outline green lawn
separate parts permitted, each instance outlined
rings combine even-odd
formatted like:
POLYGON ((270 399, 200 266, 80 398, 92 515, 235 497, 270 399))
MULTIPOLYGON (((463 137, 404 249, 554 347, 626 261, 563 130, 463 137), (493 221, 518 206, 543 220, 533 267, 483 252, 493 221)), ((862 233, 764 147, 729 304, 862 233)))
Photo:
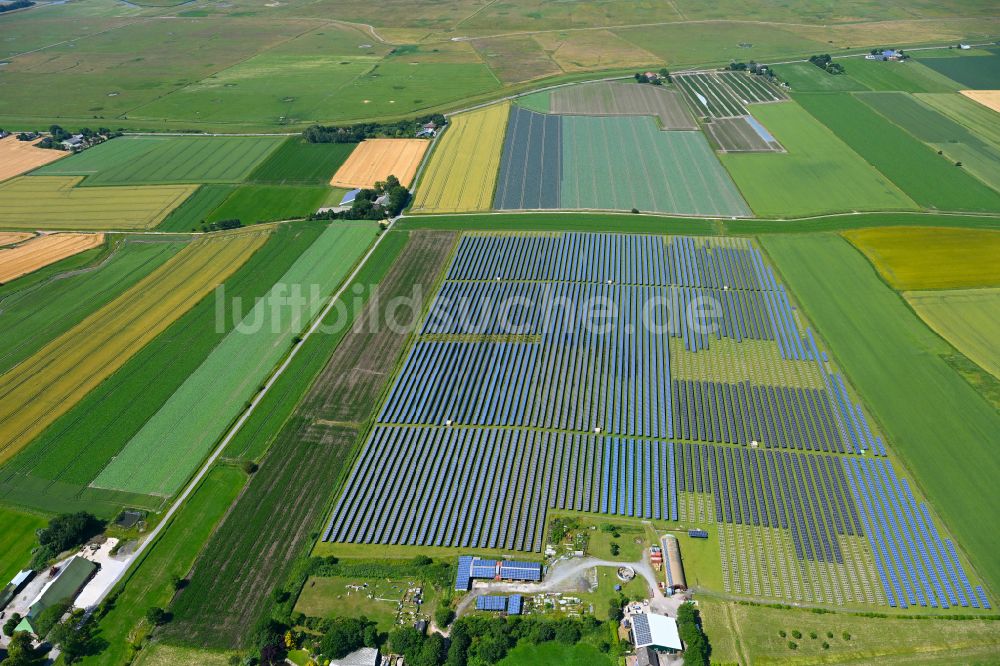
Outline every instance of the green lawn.
POLYGON ((238 219, 245 225, 263 222, 305 217, 322 207, 329 193, 329 187, 323 185, 313 186, 294 186, 249 184, 237 187, 226 199, 207 216, 207 222, 215 222, 223 220, 238 219))
MULTIPOLYGON (((809 62, 782 64, 773 68, 776 76, 788 84, 794 92, 821 92, 867 90, 867 86, 851 77, 844 75, 833 75, 809 62)), ((855 66, 853 61, 846 61, 845 67, 850 71, 855 66)))
POLYGON ((182 232, 197 231, 215 209, 233 193, 237 186, 232 184, 208 184, 200 187, 178 207, 171 212, 157 228, 158 231, 173 231, 182 232))
POLYGON ((111 250, 97 249, 87 252, 87 258, 83 263, 73 257, 46 268, 40 279, 18 280, 6 286, 0 294, 0 310, 0 373, 6 371, 116 297, 157 268, 184 246, 183 242, 140 243, 134 236, 127 240, 117 236, 110 241, 111 250))
POLYGON ((847 70, 847 76, 872 90, 897 91, 916 93, 930 93, 951 92, 960 88, 958 84, 928 67, 914 60, 902 62, 885 62, 851 58, 842 62, 847 70))
POLYGON ((31 551, 37 544, 35 532, 46 525, 47 521, 39 515, 15 510, 11 508, 0 506, 0 522, 3 526, 0 536, 0 588, 7 584, 17 573, 27 567, 31 558, 31 551))
POLYGON ((34 175, 77 175, 86 176, 82 186, 187 183, 233 183, 243 181, 251 171, 283 142, 281 137, 176 137, 126 136, 116 138, 38 170, 34 175))
POLYGON ((310 143, 299 137, 289 137, 267 160, 260 164, 250 176, 249 182, 282 185, 327 185, 335 172, 355 148, 357 144, 345 143, 310 143))
POLYGON ((814 116, 825 124, 840 138, 888 177, 917 203, 926 208, 960 211, 1000 211, 1000 193, 988 187, 890 121, 850 94, 842 93, 835 95, 811 94, 795 95, 796 100, 814 116))
MULTIPOLYGON (((727 153, 720 157, 755 213, 762 216, 800 216, 857 210, 902 210, 915 208, 914 203, 890 181, 870 165, 821 123, 795 102, 775 104, 762 104, 754 107, 755 116, 778 140, 786 149, 788 153, 727 153)), ((834 97, 824 94, 823 99, 834 97)))
POLYGON ((767 236, 760 239, 790 288, 887 436, 889 449, 900 456, 931 503, 994 593, 1000 588, 1000 562, 995 555, 1000 547, 1000 518, 984 508, 1000 504, 1000 462, 993 445, 1000 428, 1000 414, 940 356, 953 353, 878 276, 863 255, 842 238, 829 233, 805 236, 767 236))
POLYGON ((156 495, 170 495, 177 491, 219 438, 228 424, 236 418, 276 365, 289 351, 293 340, 312 320, 325 304, 327 297, 346 276, 375 237, 375 223, 336 221, 326 227, 321 236, 305 250, 271 290, 272 299, 295 297, 294 288, 302 301, 294 312, 290 303, 266 298, 250 309, 242 320, 248 328, 231 331, 134 436, 92 483, 96 487, 156 495), (151 466, 146 463, 155 458, 164 464, 151 466))
POLYGON ((582 601, 593 605, 594 615, 600 620, 607 621, 610 602, 618 599, 622 596, 630 600, 649 598, 648 584, 643 577, 637 576, 624 585, 617 575, 617 569, 610 567, 596 567, 598 586, 594 592, 586 592, 574 593, 569 596, 578 596, 582 601), (615 586, 621 586, 622 590, 615 590, 615 586))
POLYGON ((555 642, 549 642, 538 645, 522 642, 508 653, 502 661, 498 662, 498 666, 582 666, 611 666, 615 663, 610 656, 602 652, 592 645, 585 643, 580 643, 570 646, 555 642))
POLYGON ((151 606, 167 607, 174 594, 173 582, 175 578, 186 576, 202 546, 246 482, 246 475, 236 467, 218 466, 213 468, 196 491, 176 515, 153 546, 147 550, 142 559, 120 586, 121 591, 110 610, 98 620, 98 635, 109 644, 99 655, 85 659, 81 664, 125 664, 133 652, 128 640, 129 635, 151 606))
MULTIPOLYGON (((378 623, 379 631, 390 632, 396 625, 397 607, 408 588, 409 580, 363 579, 336 577, 320 577, 310 576, 306 581, 293 610, 311 617, 358 617, 363 615, 378 623), (348 589, 348 585, 364 586, 363 590, 348 589)), ((430 600, 425 597, 426 603, 421 606, 421 612, 429 614, 433 612, 429 604, 430 600)), ((434 592, 428 584, 424 589, 427 594, 434 592)))

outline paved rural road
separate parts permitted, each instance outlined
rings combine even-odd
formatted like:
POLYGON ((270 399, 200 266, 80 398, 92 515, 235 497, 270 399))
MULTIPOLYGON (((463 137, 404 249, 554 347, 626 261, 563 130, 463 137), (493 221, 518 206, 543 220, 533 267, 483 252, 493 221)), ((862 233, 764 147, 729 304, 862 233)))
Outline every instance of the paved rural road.
POLYGON ((226 433, 218 445, 167 511, 162 519, 148 536, 139 545, 130 558, 127 565, 86 611, 90 613, 106 598, 108 594, 128 573, 147 548, 156 541, 161 532, 170 522, 175 513, 194 492, 211 467, 270 390, 274 384, 288 368, 292 361, 308 339, 316 332, 337 301, 360 272, 399 218, 391 219, 386 229, 380 234, 350 275, 345 278, 340 287, 329 299, 327 304, 308 329, 301 336, 300 342, 292 348, 289 354, 269 379, 237 421, 226 433))

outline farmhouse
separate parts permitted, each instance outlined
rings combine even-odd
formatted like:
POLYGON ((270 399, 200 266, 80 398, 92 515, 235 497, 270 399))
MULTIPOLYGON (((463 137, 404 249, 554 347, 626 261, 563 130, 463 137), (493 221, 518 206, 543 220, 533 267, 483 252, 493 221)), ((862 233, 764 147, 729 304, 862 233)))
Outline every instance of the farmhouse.
POLYGON ((366 647, 349 654, 341 659, 336 659, 329 662, 330 666, 381 666, 383 660, 378 650, 374 648, 366 647))
POLYGON ((540 581, 542 577, 542 564, 534 562, 510 561, 500 561, 472 556, 459 556, 455 587, 455 591, 469 591, 473 579, 482 579, 533 582, 540 581))
POLYGON ((87 582, 97 570, 98 565, 80 556, 74 556, 62 565, 61 569, 43 589, 32 603, 26 616, 15 630, 35 633, 34 623, 42 612, 51 607, 64 602, 73 600, 87 582))
POLYGON ((68 139, 61 142, 61 145, 67 150, 73 151, 79 148, 83 145, 83 134, 75 134, 68 139))
POLYGON ((679 636, 676 620, 664 615, 649 613, 642 613, 631 616, 631 630, 633 643, 638 650, 645 648, 651 648, 673 652, 681 651, 683 646, 679 636))

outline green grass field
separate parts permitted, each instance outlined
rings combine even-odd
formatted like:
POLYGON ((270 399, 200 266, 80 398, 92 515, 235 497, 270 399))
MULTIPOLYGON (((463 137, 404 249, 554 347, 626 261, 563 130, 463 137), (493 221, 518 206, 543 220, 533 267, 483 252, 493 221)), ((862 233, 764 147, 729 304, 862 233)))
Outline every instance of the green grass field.
POLYGON ((249 175, 248 180, 255 183, 282 185, 327 185, 333 175, 354 149, 356 144, 318 143, 310 143, 298 137, 292 137, 287 140, 249 175))
POLYGON ((963 169, 994 189, 1000 191, 1000 148, 977 136, 964 126, 921 102, 914 96, 903 93, 868 93, 856 97, 917 138, 943 154, 951 163, 962 162, 963 169))
POLYGON ((849 231, 844 235, 865 254, 886 281, 897 290, 952 289, 1000 286, 1000 265, 994 260, 1000 252, 1000 232, 987 230, 898 227, 849 231))
POLYGON ((988 187, 885 118, 854 96, 847 94, 830 95, 802 94, 796 96, 796 101, 833 131, 836 135, 887 176, 917 203, 926 208, 961 211, 1000 211, 1000 193, 988 187))
POLYGON ((98 617, 97 634, 108 643, 107 648, 94 656, 84 659, 81 663, 91 665, 109 665, 126 663, 135 654, 129 642, 129 636, 138 624, 143 623, 146 631, 150 630, 143 617, 150 607, 167 607, 175 592, 173 585, 174 579, 186 576, 203 544, 211 535, 220 520, 246 482, 246 475, 236 467, 218 466, 212 469, 196 491, 182 507, 153 546, 146 553, 119 587, 120 592, 109 610, 98 617))
POLYGON ((1000 561, 994 556, 1000 546, 1000 525, 994 515, 982 508, 1000 503, 1000 487, 994 482, 1000 472, 1000 460, 995 456, 992 443, 1000 429, 1000 414, 940 356, 952 353, 950 347, 928 329, 898 295, 882 282, 863 256, 844 239, 831 233, 805 236, 766 236, 760 240, 806 313, 861 396, 887 438, 889 449, 899 456, 914 475, 914 480, 970 557, 975 568, 991 590, 1000 589, 1000 561))
POLYGON ((306 327, 325 304, 325 300, 353 267, 375 236, 375 224, 366 222, 351 223, 338 221, 326 227, 323 233, 272 287, 271 298, 259 302, 240 319, 245 329, 236 328, 228 334, 99 475, 92 483, 98 487, 130 492, 169 496, 176 492, 209 451, 228 424, 235 419, 275 366, 289 352, 293 337, 306 327), (297 310, 280 300, 297 296, 304 301, 297 310), (163 461, 163 465, 151 466, 146 463, 153 458, 163 461))
POLYGON ((297 601, 294 610, 310 617, 326 618, 331 617, 357 617, 364 616, 378 624, 379 631, 390 632, 396 625, 397 607, 407 588, 407 581, 382 579, 374 580, 363 580, 352 578, 309 576, 297 601), (347 585, 363 585, 367 585, 364 590, 347 589, 347 585))
POLYGON ((305 217, 322 207, 327 198, 330 188, 324 185, 302 186, 268 185, 249 184, 238 187, 217 207, 205 218, 209 223, 223 220, 238 219, 245 225, 262 222, 282 220, 305 217))
MULTIPOLYGON (((113 514, 118 506, 129 502, 159 508, 160 499, 89 488, 88 484, 158 410, 232 329, 232 322, 222 330, 216 328, 215 299, 210 297, 203 300, 140 351, 122 368, 85 397, 79 404, 58 420, 0 472, 0 496, 9 501, 56 512, 73 511, 88 507, 104 515, 113 514)), ((224 285, 227 301, 250 303, 266 294, 322 232, 322 227, 307 223, 293 223, 276 228, 267 241, 224 285)))
POLYGON ((143 243, 133 239, 113 239, 111 249, 96 256, 81 267, 63 262, 43 280, 23 283, 19 280, 11 284, 0 297, 0 308, 3 314, 0 318, 0 374, 6 371, 110 301, 154 270, 183 247, 181 242, 143 243))
POLYGON ((31 557, 31 551, 37 545, 36 530, 45 526, 48 522, 39 515, 24 512, 0 506, 0 522, 4 526, 0 534, 0 587, 7 584, 18 572, 27 567, 31 557))
POLYGON ((805 666, 824 664, 924 664, 939 663, 994 664, 1000 638, 996 621, 986 619, 946 621, 931 619, 872 618, 838 613, 815 614, 806 609, 777 608, 745 605, 711 599, 699 599, 699 608, 712 648, 712 663, 794 664, 805 666), (788 647, 789 640, 797 644, 794 651, 788 647), (801 638, 794 638, 792 631, 799 631, 801 638))
POLYGON ((1000 150, 1000 125, 996 121, 996 113, 982 105, 959 94, 917 94, 917 98, 967 128, 974 134, 984 139, 1000 150))
POLYGON ((915 208, 915 204, 891 182, 867 163, 821 123, 796 103, 758 105, 754 107, 755 116, 778 140, 786 149, 788 153, 724 154, 721 159, 754 212, 762 216, 800 216, 857 210, 903 210, 915 208))
POLYGON ((966 356, 995 377, 1000 379, 1000 350, 995 343, 1000 337, 1000 288, 987 289, 950 290, 921 292, 917 291, 907 292, 903 295, 910 305, 930 327, 966 356))
POLYGON ((614 663, 611 657, 592 645, 585 643, 580 643, 570 646, 554 642, 545 643, 538 645, 522 642, 508 653, 504 659, 498 662, 499 666, 576 666, 583 664, 590 666, 610 666, 614 663))
MULTIPOLYGON (((836 75, 830 74, 809 62, 777 65, 774 69, 776 76, 790 86, 793 91, 802 92, 862 91, 869 89, 862 82, 845 75, 836 75)), ((853 61, 848 61, 845 67, 850 71, 857 66, 853 61)))
POLYGON ((76 187, 81 178, 70 176, 27 176, 13 179, 0 184, 0 228, 14 229, 93 230, 142 230, 154 227, 196 190, 194 185, 157 185, 98 188, 76 187))
POLYGON ((212 211, 219 207, 234 191, 238 186, 230 184, 210 184, 200 186, 192 195, 170 213, 157 228, 158 231, 175 231, 180 232, 197 231, 208 218, 212 211))
POLYGON ((893 62, 871 61, 860 58, 852 58, 844 62, 848 76, 871 90, 882 91, 901 91, 915 93, 935 93, 952 92, 960 88, 957 83, 917 61, 893 62))
POLYGON ((241 182, 282 143, 281 137, 180 137, 126 136, 111 140, 36 171, 35 175, 86 176, 82 186, 148 184, 241 182))
POLYGON ((370 296, 372 285, 380 284, 408 240, 409 231, 394 231, 384 238, 345 293, 339 300, 340 306, 334 308, 323 322, 327 334, 311 336, 303 345, 287 370, 272 387, 224 451, 226 457, 260 459, 327 361, 370 296), (364 298, 355 297, 359 293, 364 294, 364 298))
POLYGON ((562 122, 562 163, 561 208, 641 210, 687 215, 748 216, 750 212, 726 171, 722 168, 704 136, 697 132, 663 132, 658 130, 654 121, 647 117, 610 117, 566 116, 562 122))
POLYGON ((964 88, 988 90, 994 90, 1000 88, 1000 51, 994 48, 983 51, 978 50, 973 54, 961 54, 951 57, 919 57, 920 63, 957 82, 964 88))

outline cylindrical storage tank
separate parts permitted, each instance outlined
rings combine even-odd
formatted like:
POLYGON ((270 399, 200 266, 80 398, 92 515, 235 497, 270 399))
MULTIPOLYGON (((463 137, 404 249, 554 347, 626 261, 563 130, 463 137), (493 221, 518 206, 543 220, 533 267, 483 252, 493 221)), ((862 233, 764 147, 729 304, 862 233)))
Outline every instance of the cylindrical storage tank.
POLYGON ((680 551, 679 542, 675 536, 666 534, 663 538, 664 549, 666 552, 668 564, 666 568, 668 586, 674 590, 687 590, 682 563, 680 551))

